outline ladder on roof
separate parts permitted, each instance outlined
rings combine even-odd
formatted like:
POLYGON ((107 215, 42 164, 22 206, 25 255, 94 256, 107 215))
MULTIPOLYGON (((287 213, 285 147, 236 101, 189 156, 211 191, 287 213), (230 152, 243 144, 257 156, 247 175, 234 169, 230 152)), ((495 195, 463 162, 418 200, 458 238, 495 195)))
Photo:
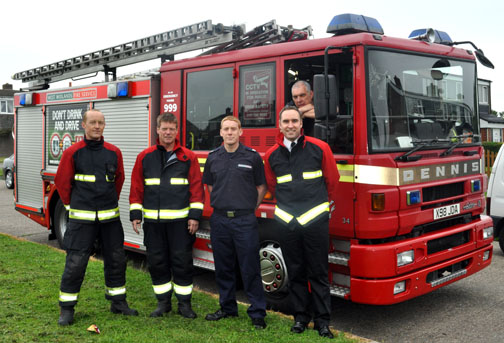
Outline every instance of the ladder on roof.
POLYGON ((203 53, 205 55, 212 53, 246 48, 256 46, 295 40, 302 40, 311 37, 312 33, 310 25, 306 29, 296 30, 291 27, 281 27, 273 20, 244 34, 244 26, 225 26, 221 24, 213 25, 211 20, 194 24, 111 47, 16 73, 11 78, 25 82, 30 82, 28 90, 48 89, 50 83, 99 72, 105 72, 105 81, 109 81, 109 76, 116 80, 116 68, 161 57, 162 62, 174 59, 174 55, 191 51, 215 47, 203 53))

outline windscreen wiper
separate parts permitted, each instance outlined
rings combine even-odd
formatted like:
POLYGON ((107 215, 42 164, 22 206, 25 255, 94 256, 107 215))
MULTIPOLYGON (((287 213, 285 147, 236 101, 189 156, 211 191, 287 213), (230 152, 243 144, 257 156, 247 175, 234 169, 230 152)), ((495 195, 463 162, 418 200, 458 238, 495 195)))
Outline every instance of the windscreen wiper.
POLYGON ((417 145, 415 147, 404 154, 395 158, 396 161, 405 162, 416 161, 422 158, 422 155, 410 156, 412 154, 424 147, 430 145, 434 143, 443 142, 448 142, 448 140, 444 139, 439 139, 435 138, 437 139, 416 140, 412 141, 412 143, 417 145))
POLYGON ((473 137, 478 136, 480 135, 469 134, 465 134, 467 135, 462 135, 450 137, 453 138, 451 139, 455 138, 459 141, 456 142, 452 145, 446 150, 440 154, 440 157, 442 157, 450 155, 453 151, 456 148, 461 144, 465 142, 463 141, 467 138, 469 138, 473 139, 473 137))

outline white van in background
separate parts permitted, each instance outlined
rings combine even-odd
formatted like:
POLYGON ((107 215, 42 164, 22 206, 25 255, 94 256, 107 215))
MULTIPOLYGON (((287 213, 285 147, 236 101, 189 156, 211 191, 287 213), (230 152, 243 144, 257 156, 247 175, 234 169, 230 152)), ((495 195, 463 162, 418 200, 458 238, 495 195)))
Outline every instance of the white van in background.
POLYGON ((494 222, 494 237, 499 238, 499 244, 502 251, 504 252, 504 155, 504 144, 500 149, 494 162, 488 184, 487 193, 487 214, 491 216, 494 222))

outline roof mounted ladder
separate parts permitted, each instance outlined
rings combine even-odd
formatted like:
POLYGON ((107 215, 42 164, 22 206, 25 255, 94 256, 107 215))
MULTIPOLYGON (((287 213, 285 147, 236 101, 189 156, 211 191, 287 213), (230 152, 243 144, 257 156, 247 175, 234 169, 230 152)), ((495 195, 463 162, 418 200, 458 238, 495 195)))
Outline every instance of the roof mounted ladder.
POLYGON ((244 34, 244 26, 225 26, 221 24, 213 25, 211 19, 188 26, 158 34, 93 52, 17 73, 13 75, 12 79, 30 83, 27 90, 37 90, 49 88, 50 83, 72 78, 73 79, 93 73, 104 72, 106 82, 111 77, 116 80, 116 68, 153 59, 160 58, 162 63, 168 60, 173 60, 175 54, 213 47, 200 55, 206 55, 215 53, 289 41, 309 39, 312 35, 312 30, 310 26, 300 30, 294 29, 290 26, 286 27, 277 26, 275 19, 244 34))
POLYGON ((116 68, 136 63, 159 58, 163 61, 172 60, 175 54, 206 48, 229 42, 236 38, 244 29, 239 26, 228 27, 221 24, 213 25, 211 20, 194 24, 129 42, 46 65, 16 73, 11 77, 15 80, 21 80, 25 82, 31 82, 29 89, 45 89, 49 87, 49 83, 99 72, 105 72, 106 80, 111 76, 116 80, 116 68))

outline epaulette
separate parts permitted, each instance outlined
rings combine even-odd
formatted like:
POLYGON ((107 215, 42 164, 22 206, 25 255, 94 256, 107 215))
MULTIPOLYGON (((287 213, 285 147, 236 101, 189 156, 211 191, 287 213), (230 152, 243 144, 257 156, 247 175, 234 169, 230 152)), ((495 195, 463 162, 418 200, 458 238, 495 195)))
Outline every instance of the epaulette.
POLYGON ((246 150, 254 152, 258 152, 256 150, 247 146, 244 146, 246 150))
POLYGON ((220 150, 223 146, 222 145, 217 148, 209 152, 209 154, 211 154, 220 150))

